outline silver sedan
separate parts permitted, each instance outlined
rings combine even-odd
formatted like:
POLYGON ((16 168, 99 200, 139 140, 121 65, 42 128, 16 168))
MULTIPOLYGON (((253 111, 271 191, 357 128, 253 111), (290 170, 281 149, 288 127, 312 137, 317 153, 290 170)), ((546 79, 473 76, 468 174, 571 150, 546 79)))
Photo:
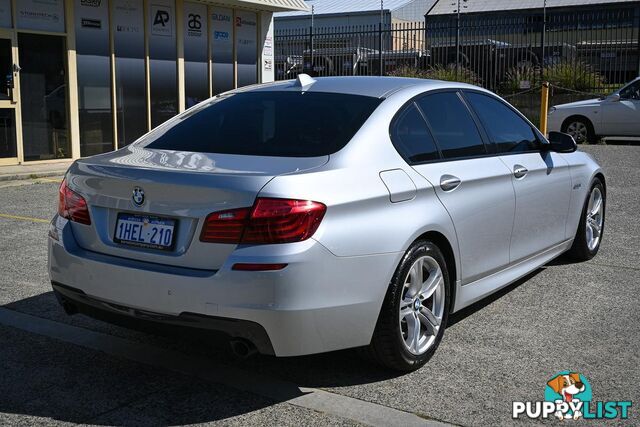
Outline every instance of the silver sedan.
POLYGON ((550 108, 548 118, 548 130, 553 131, 558 131, 570 134, 578 143, 592 142, 599 137, 640 137, 640 77, 607 96, 599 98, 558 105, 550 108))
POLYGON ((118 151, 75 161, 60 188, 59 209, 49 228, 49 270, 54 292, 67 314, 81 313, 127 326, 187 327, 227 333, 237 354, 247 355, 255 351, 278 356, 293 356, 357 347, 383 365, 396 370, 416 370, 432 356, 442 338, 449 315, 472 304, 561 255, 584 261, 598 253, 604 226, 606 189, 604 173, 590 156, 576 150, 575 141, 568 135, 552 133, 548 140, 512 106, 488 91, 469 85, 428 80, 368 77, 313 78, 303 75, 296 80, 256 86, 226 93, 201 103, 118 151))

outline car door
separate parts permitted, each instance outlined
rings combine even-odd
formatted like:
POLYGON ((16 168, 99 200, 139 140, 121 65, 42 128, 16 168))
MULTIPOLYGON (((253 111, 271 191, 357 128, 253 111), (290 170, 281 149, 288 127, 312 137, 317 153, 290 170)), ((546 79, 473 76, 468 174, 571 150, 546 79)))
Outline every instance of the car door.
POLYGON ((437 148, 440 159, 434 160, 416 158, 412 166, 434 186, 436 194, 447 210, 452 219, 456 232, 460 254, 462 285, 466 284, 504 268, 509 262, 509 243, 514 215, 515 199, 510 172, 498 158, 489 154, 476 123, 458 91, 442 91, 428 94, 419 98, 408 108, 417 108, 424 121, 420 126, 426 126, 425 135, 437 148))
POLYGON ((495 97, 484 93, 469 91, 465 91, 465 96, 476 113, 496 151, 511 173, 511 180, 515 191, 516 203, 510 249, 510 261, 514 263, 553 246, 567 239, 565 230, 571 195, 571 180, 568 162, 560 154, 540 149, 540 138, 531 125, 518 113, 507 104, 495 97))
POLYGON ((640 79, 619 90, 620 99, 613 99, 609 98, 603 102, 603 122, 606 126, 605 135, 620 136, 640 136, 640 79))

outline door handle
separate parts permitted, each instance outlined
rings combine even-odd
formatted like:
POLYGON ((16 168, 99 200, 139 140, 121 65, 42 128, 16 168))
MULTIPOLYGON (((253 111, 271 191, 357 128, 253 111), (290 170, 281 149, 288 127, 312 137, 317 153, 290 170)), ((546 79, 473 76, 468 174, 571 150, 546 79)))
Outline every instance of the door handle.
POLYGON ((460 185, 461 181, 458 177, 451 175, 443 175, 440 180, 440 186, 443 191, 451 191, 458 187, 460 185))
POLYGON ((516 164, 514 167, 513 172, 515 177, 518 178, 523 178, 528 173, 528 169, 521 165, 516 164))

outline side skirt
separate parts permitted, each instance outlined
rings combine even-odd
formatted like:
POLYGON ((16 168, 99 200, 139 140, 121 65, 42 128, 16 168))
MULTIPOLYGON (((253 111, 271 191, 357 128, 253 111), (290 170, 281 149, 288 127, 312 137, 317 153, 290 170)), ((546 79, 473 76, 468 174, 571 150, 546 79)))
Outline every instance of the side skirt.
POLYGON ((557 257, 563 253, 571 247, 573 239, 570 239, 510 266, 500 271, 462 286, 459 286, 457 290, 455 304, 453 312, 460 310, 505 287, 557 257))

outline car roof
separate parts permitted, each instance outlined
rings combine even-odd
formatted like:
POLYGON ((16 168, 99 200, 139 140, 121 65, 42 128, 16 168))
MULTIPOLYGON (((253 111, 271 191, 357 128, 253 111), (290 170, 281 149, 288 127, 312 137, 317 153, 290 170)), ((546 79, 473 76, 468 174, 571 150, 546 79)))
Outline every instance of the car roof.
POLYGON ((234 91, 235 92, 268 91, 297 91, 312 92, 339 93, 383 98, 401 90, 412 88, 417 90, 426 91, 443 88, 468 88, 481 89, 478 87, 462 83, 425 79, 397 77, 357 76, 323 77, 312 78, 302 74, 298 79, 250 86, 234 91))

